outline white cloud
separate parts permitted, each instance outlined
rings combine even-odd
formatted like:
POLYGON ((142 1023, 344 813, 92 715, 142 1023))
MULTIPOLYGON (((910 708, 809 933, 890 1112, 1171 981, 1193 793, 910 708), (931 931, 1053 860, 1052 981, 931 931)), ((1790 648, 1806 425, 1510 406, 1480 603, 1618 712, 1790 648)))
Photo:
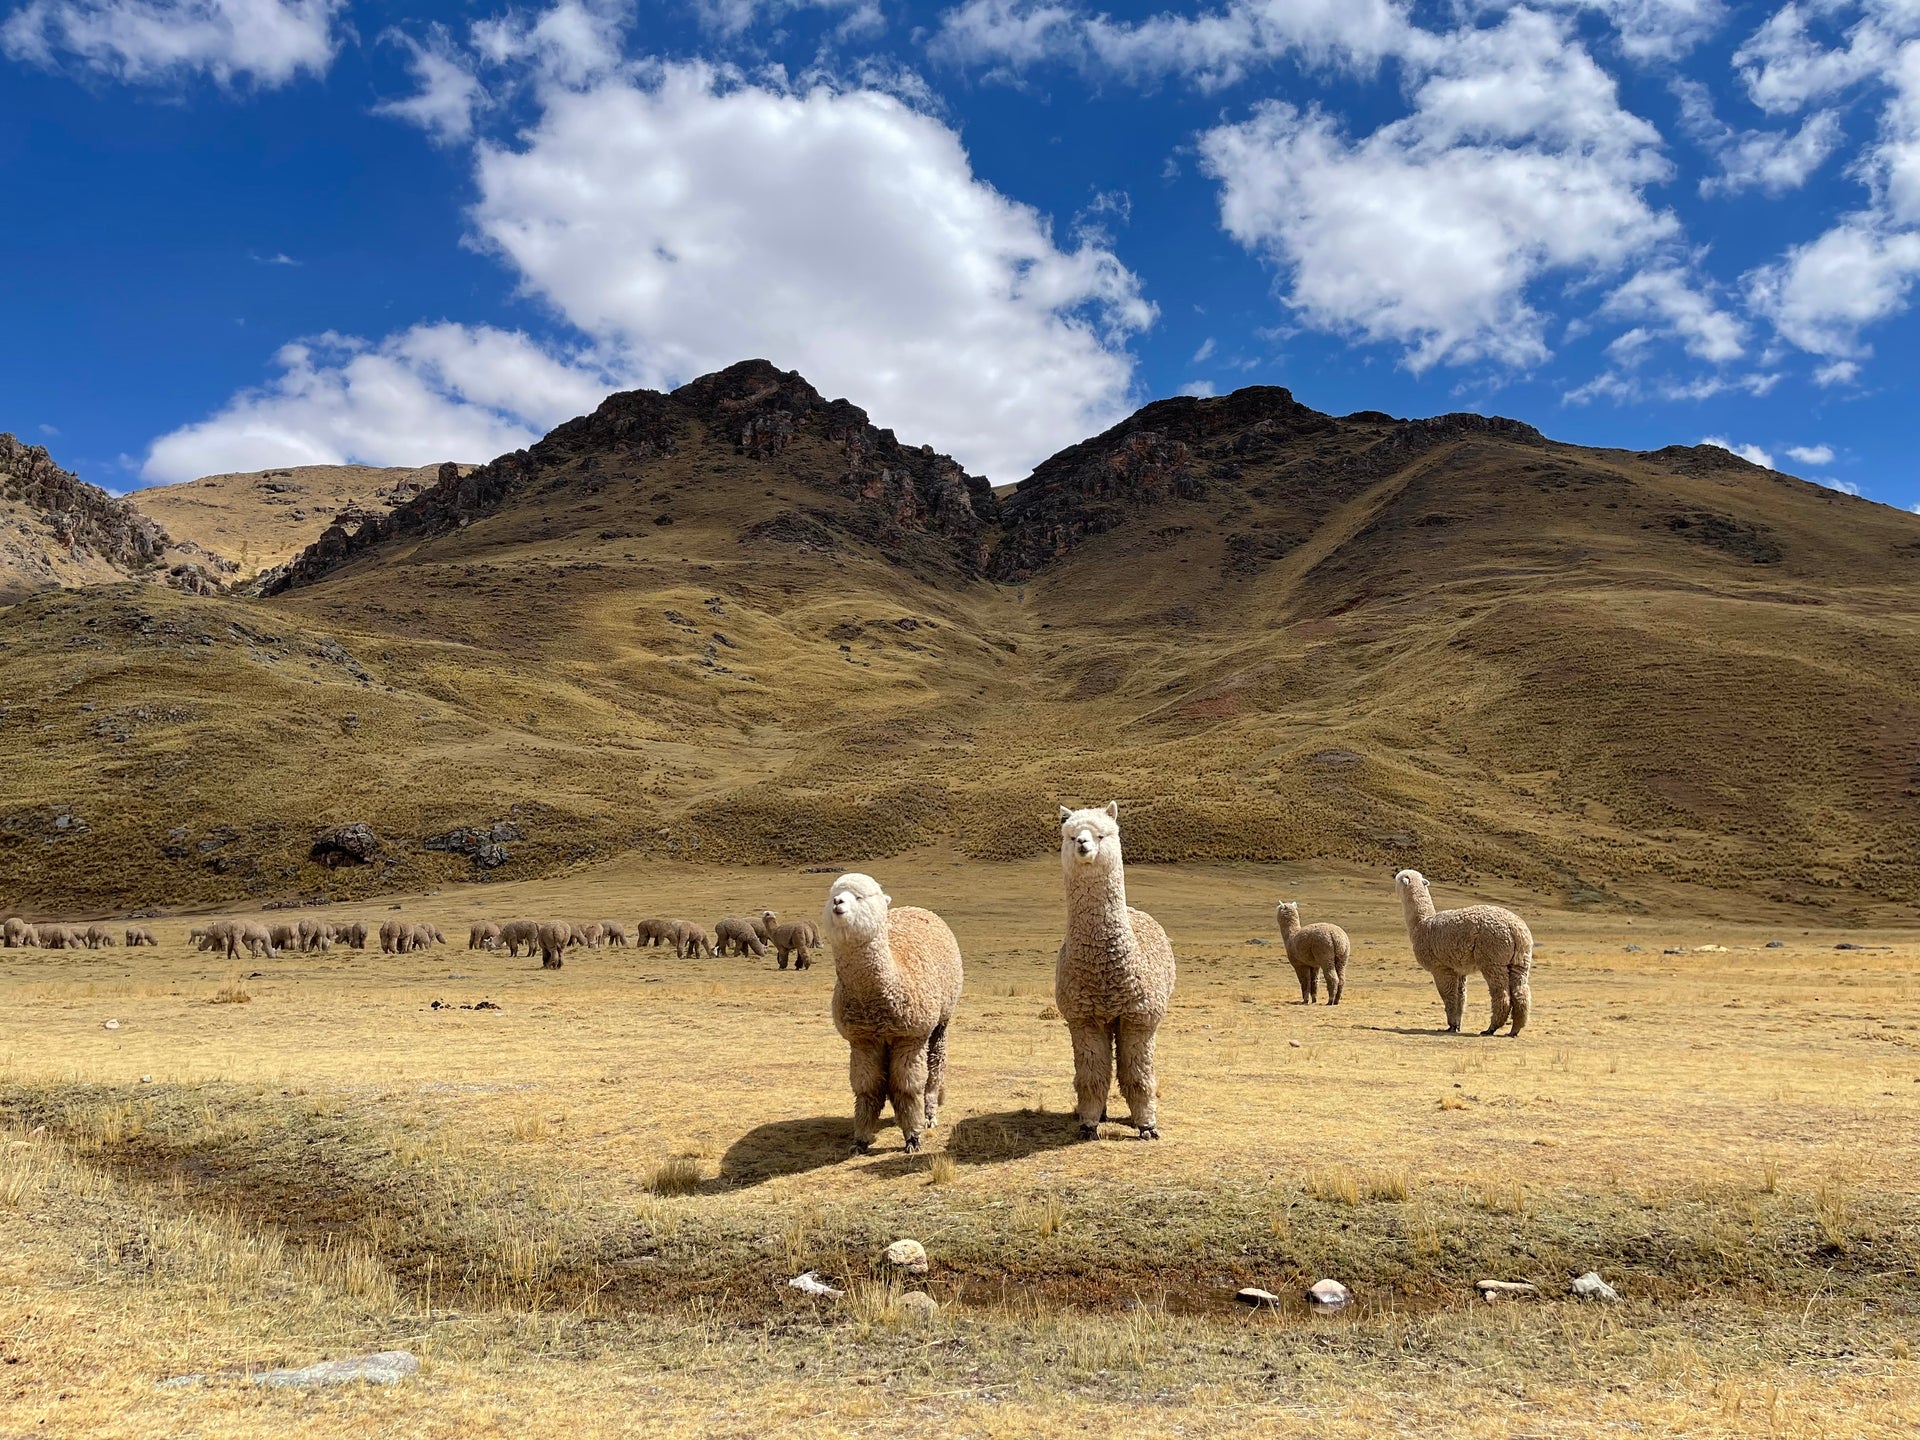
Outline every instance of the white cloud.
POLYGON ((1745 348, 1747 325, 1712 302, 1680 268, 1670 265, 1655 265, 1642 270, 1608 296, 1603 312, 1627 319, 1652 319, 1680 340, 1689 355, 1720 365, 1743 355, 1745 348))
POLYGON ((526 446, 559 421, 593 408, 620 381, 584 358, 555 357, 522 333, 444 323, 418 326, 377 344, 331 334, 285 346, 275 357, 281 373, 265 388, 236 395, 217 415, 166 434, 153 443, 140 472, 149 483, 173 483, 211 474, 287 465, 332 463, 421 464, 444 460, 481 461, 526 446))
POLYGON ((1788 3, 1773 15, 1735 52, 1734 62, 1754 103, 1773 113, 1789 113, 1812 101, 1839 93, 1884 69, 1888 59, 1888 33, 1870 20, 1854 26, 1844 47, 1823 45, 1809 32, 1809 18, 1823 20, 1849 7, 1846 0, 1810 0, 1806 4, 1788 3))
POLYGON ((510 143, 477 146, 478 201, 471 215, 482 242, 510 261, 528 289, 627 362, 643 384, 666 386, 749 356, 762 356, 868 408, 878 423, 951 452, 971 468, 1011 480, 1056 449, 1112 422, 1128 409, 1134 363, 1124 343, 1154 318, 1136 279, 1103 244, 1056 245, 1044 218, 977 179, 954 131, 887 94, 817 87, 803 92, 747 83, 700 65, 657 64, 542 88, 540 118, 510 143))
POLYGON ((1248 121, 1220 126, 1201 137, 1207 171, 1221 182, 1222 225, 1244 245, 1270 257, 1282 271, 1288 305, 1320 328, 1406 345, 1411 368, 1483 360, 1524 367, 1546 358, 1546 318, 1527 298, 1531 285, 1556 270, 1584 277, 1612 272, 1675 232, 1674 218, 1649 206, 1642 190, 1670 173, 1653 126, 1619 107, 1616 84, 1568 33, 1564 21, 1516 10, 1497 29, 1457 31, 1428 66, 1413 93, 1413 113, 1355 142, 1325 113, 1268 101, 1248 121))
POLYGON ((776 21, 795 11, 810 10, 845 12, 836 30, 843 37, 871 35, 885 30, 886 23, 877 0, 696 0, 695 9, 703 24, 724 36, 735 37, 760 21, 776 21))
POLYGON ((1212 337, 1207 337, 1192 357, 1191 364, 1202 364, 1216 352, 1216 340, 1212 337))
POLYGON ((1863 493, 1861 487, 1856 483, 1829 476, 1810 476, 1805 478, 1824 487, 1854 496, 1859 496, 1863 493))
POLYGON ((126 82, 161 83, 203 73, 224 86, 244 80, 265 89, 285 85, 302 73, 318 76, 328 70, 341 39, 334 26, 346 8, 346 0, 32 0, 0 25, 0 49, 14 59, 53 69, 67 59, 98 73, 126 82))
POLYGON ((472 134, 476 110, 487 103, 487 94, 467 57, 457 51, 445 27, 437 24, 430 27, 425 42, 399 32, 390 32, 389 38, 409 51, 408 69, 420 88, 411 96, 375 105, 375 113, 387 115, 418 125, 438 143, 449 144, 466 140, 472 134))
POLYGON ((1860 369, 1859 364, 1853 361, 1839 360, 1817 367, 1814 373, 1815 382, 1822 387, 1853 383, 1857 379, 1860 369))
POLYGON ((1833 447, 1823 444, 1807 446, 1787 446, 1784 452, 1798 463, 1814 466, 1824 466, 1832 463, 1835 457, 1833 447))
POLYGON ((1871 213, 1848 215, 1816 239, 1790 249, 1779 262, 1752 271, 1747 278, 1750 304, 1770 319, 1783 337, 1805 351, 1828 357, 1855 357, 1868 353, 1860 338, 1860 330, 1903 309, 1915 278, 1920 275, 1920 233, 1887 231, 1871 213))
POLYGON ((1702 438, 1698 443, 1702 445, 1717 446, 1741 457, 1756 465, 1769 469, 1774 469, 1773 459, 1769 452, 1755 445, 1738 445, 1722 436, 1708 436, 1702 438))
POLYGON ((1145 81, 1175 74, 1206 90, 1236 83, 1252 69, 1294 55, 1312 63, 1369 68, 1385 58, 1430 46, 1431 36, 1410 26, 1406 5, 1388 0, 1237 0, 1193 16, 1164 13, 1132 24, 1050 0, 970 0, 946 12, 928 50, 936 59, 1016 73, 1052 61, 1145 81))
POLYGON ((1180 395, 1201 398, 1208 398, 1216 395, 1216 387, 1213 382, 1206 380, 1192 380, 1183 385, 1179 391, 1180 395))
POLYGON ((1700 145, 1719 161, 1722 173, 1702 179, 1699 193, 1710 196, 1757 188, 1767 195, 1778 195, 1803 186, 1845 137, 1838 110, 1815 112, 1795 131, 1736 130, 1716 116, 1707 87, 1698 81, 1682 79, 1672 85, 1681 105, 1682 125, 1700 145))
POLYGON ((1726 8, 1721 0, 1541 0, 1545 7, 1594 11, 1602 15, 1617 30, 1621 51, 1636 59, 1670 59, 1692 48, 1715 30, 1724 19, 1726 8))

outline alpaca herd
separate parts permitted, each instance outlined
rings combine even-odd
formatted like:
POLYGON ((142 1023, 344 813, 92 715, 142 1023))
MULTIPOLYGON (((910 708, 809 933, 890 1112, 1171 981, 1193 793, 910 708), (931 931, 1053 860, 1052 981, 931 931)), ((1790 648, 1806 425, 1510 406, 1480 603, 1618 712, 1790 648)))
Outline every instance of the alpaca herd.
MULTIPOLYGON (((896 906, 873 877, 849 872, 830 885, 821 923, 780 920, 774 911, 720 917, 710 932, 685 919, 653 917, 628 927, 619 921, 518 920, 472 924, 468 949, 541 956, 542 968, 560 969, 569 948, 668 946, 679 957, 774 954, 779 969, 807 970, 824 937, 836 965, 831 1011, 835 1027, 849 1045, 856 1149, 870 1149, 888 1103, 910 1151, 919 1149, 923 1132, 935 1125, 946 1087, 947 1038, 963 986, 963 956, 951 928, 930 910, 896 906)), ((1165 931, 1151 916, 1127 904, 1117 801, 1098 808, 1059 809, 1067 929, 1056 960, 1055 1003, 1071 1039, 1080 1136, 1097 1138, 1115 1079, 1128 1107, 1127 1122, 1143 1140, 1159 1138, 1155 1047, 1175 986, 1175 956, 1165 931)), ((1461 1030, 1467 978, 1477 972, 1488 986, 1492 1014, 1486 1034, 1520 1035, 1531 1013, 1532 932, 1513 911, 1485 904, 1437 912, 1425 876, 1406 869, 1394 877, 1415 961, 1434 978, 1450 1034, 1461 1030)), ((310 918, 272 925, 226 918, 192 929, 188 939, 203 952, 259 956, 327 951, 335 945, 401 955, 449 943, 437 926, 395 917, 373 930, 364 922, 336 924, 310 918)), ((1302 924, 1298 903, 1282 901, 1275 917, 1304 1004, 1316 1004, 1323 983, 1328 1006, 1343 1003, 1351 943, 1344 929, 1329 923, 1302 924)), ((3 948, 100 949, 120 943, 107 925, 34 924, 14 915, 0 923, 3 948)), ((123 939, 128 947, 157 945, 150 929, 128 926, 123 939)))

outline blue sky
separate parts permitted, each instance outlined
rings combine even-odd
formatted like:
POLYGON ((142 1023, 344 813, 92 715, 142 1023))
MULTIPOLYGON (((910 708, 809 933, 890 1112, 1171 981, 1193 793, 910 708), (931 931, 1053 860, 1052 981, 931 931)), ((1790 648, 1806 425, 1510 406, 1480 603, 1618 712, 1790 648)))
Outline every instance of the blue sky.
POLYGON ((695 0, 419 7, 334 0, 0 0, 0 179, 12 204, 0 237, 0 422, 109 489, 289 463, 490 459, 626 385, 667 386, 751 354, 772 359, 1002 483, 1154 397, 1280 383, 1323 411, 1503 412, 1570 441, 1641 448, 1714 438, 1786 470, 1906 507, 1920 502, 1912 440, 1920 238, 1920 1, 1495 0, 1203 0, 1097 9, 1066 0, 695 0))

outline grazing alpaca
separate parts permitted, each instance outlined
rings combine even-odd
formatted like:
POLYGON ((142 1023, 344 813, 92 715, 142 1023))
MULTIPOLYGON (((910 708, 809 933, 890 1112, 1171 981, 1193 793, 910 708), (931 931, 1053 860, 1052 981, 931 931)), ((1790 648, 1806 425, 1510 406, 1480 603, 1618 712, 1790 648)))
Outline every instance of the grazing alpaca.
POLYGON ((498 923, 482 921, 473 923, 470 928, 469 950, 494 950, 500 947, 502 928, 498 923))
POLYGON ((714 932, 717 955, 725 956, 731 951, 743 956, 749 954, 757 957, 765 955, 766 946, 753 921, 738 915, 724 916, 715 923, 714 932))
POLYGON ((1067 904, 1067 935, 1059 953, 1056 972, 1056 1004, 1069 1029, 1074 1051, 1077 1104, 1082 1139, 1095 1139, 1106 1108, 1117 1056, 1120 1088, 1130 1107, 1130 1120, 1142 1139, 1158 1139, 1154 1059, 1156 1035, 1174 989, 1175 959, 1165 932, 1149 915, 1127 906, 1116 800, 1102 809, 1061 810, 1062 858, 1067 904))
POLYGON ((1510 1036, 1518 1036, 1529 1018, 1532 936, 1526 923, 1511 911, 1493 905, 1478 905, 1436 913, 1425 876, 1409 869, 1395 876, 1416 961, 1433 976, 1444 1005, 1449 1034, 1461 1030, 1466 980, 1469 973, 1481 973, 1489 988, 1493 1019, 1483 1034, 1492 1035, 1511 1019, 1510 1036))
POLYGON ((1298 902, 1281 902, 1276 908, 1276 918, 1290 962, 1299 981, 1302 1004, 1316 1003, 1319 978, 1325 977, 1328 1006, 1338 1005, 1344 994, 1344 974, 1350 955, 1350 941, 1345 931, 1338 926, 1324 923, 1301 927, 1298 902))
POLYGON ((947 1032, 963 987, 963 960, 952 930, 933 912, 913 907, 890 909, 890 899, 872 877, 852 872, 834 881, 823 915, 823 929, 835 957, 836 981, 831 1004, 835 1027, 850 1045, 850 1080, 855 1098, 855 1147, 865 1154, 877 1134, 880 1111, 889 1098, 909 1152, 919 1150, 922 1129, 934 1127, 945 1090, 947 1032))
POLYGON ((756 929, 767 945, 776 951, 777 967, 783 970, 788 968, 789 956, 793 956, 793 967, 797 970, 811 967, 810 949, 821 944, 819 930, 809 921, 781 922, 772 910, 764 910, 756 929))

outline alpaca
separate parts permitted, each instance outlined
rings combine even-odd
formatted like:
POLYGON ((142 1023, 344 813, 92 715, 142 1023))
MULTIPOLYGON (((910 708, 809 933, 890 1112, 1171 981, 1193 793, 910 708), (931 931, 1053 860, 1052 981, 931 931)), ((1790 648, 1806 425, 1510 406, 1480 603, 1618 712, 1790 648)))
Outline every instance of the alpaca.
POLYGON ((499 944, 511 956, 518 956, 523 949, 529 956, 539 947, 538 922, 530 920, 516 920, 504 923, 500 928, 499 944))
POLYGON ((316 919, 302 919, 297 923, 298 947, 303 952, 319 951, 324 952, 331 948, 332 937, 330 933, 331 927, 316 919))
POLYGON ((574 940, 574 927, 567 921, 545 921, 538 924, 538 941, 541 953, 543 969, 562 969, 566 949, 574 940))
POLYGON ((158 942, 151 930, 144 927, 129 927, 125 932, 125 943, 128 948, 133 948, 142 946, 151 947, 157 947, 158 942))
POLYGON ((811 967, 810 948, 820 946, 820 934, 810 921, 780 922, 772 910, 762 911, 760 933, 768 946, 776 951, 778 969, 788 968, 789 955, 793 957, 793 968, 797 970, 811 967))
POLYGON ((365 922, 354 922, 340 929, 337 938, 352 948, 365 950, 368 942, 369 928, 365 922))
POLYGON ((963 986, 962 954, 950 928, 933 912, 912 907, 890 910, 891 900, 872 877, 852 872, 833 882, 822 918, 835 959, 836 979, 831 1008, 836 1028, 850 1045, 850 1079, 855 1098, 854 1141, 857 1152, 868 1152, 877 1133, 880 1111, 889 1098, 909 1152, 919 1150, 922 1129, 934 1127, 945 1092, 947 1035, 963 986))
POLYGON ((1519 916, 1499 906, 1479 905, 1436 913, 1425 876, 1408 869, 1395 877, 1415 958, 1433 977, 1443 1002, 1449 1034, 1460 1032, 1467 975, 1478 971, 1488 983, 1493 1017, 1484 1035, 1493 1035, 1511 1018, 1510 1036, 1517 1037, 1530 1015, 1530 973, 1533 941, 1529 928, 1519 916))
POLYGON ((728 955, 730 946, 733 952, 742 955, 765 956, 766 944, 756 929, 753 921, 738 915, 724 916, 715 923, 714 932, 717 953, 722 956, 728 955))
POLYGON ((493 950, 499 947, 503 928, 495 922, 476 922, 470 928, 469 950, 493 950))
POLYGON ((95 924, 89 926, 85 932, 85 944, 88 949, 110 948, 115 947, 118 943, 111 929, 103 924, 95 924))
POLYGON ((409 923, 399 919, 389 919, 381 925, 379 932, 382 953, 404 953, 412 948, 413 929, 409 923))
POLYGON ((604 920, 598 923, 603 933, 603 941, 609 946, 627 947, 629 940, 627 930, 621 922, 614 920, 604 920))
POLYGON ((689 922, 676 920, 674 924, 677 950, 681 958, 713 957, 714 953, 712 940, 705 929, 689 922))
POLYGON ((221 920, 210 923, 194 932, 198 948, 203 952, 234 953, 237 942, 234 936, 239 924, 232 920, 221 920))
POLYGON ((674 922, 663 918, 649 918, 638 921, 636 927, 636 944, 642 946, 657 946, 662 944, 677 945, 673 928, 674 922))
POLYGON ((5 948, 21 948, 31 943, 28 938, 32 928, 18 916, 10 916, 4 921, 4 926, 0 928, 0 939, 3 939, 5 948))
POLYGON ((1062 861, 1067 903, 1067 935, 1059 953, 1056 972, 1056 1003, 1072 1037, 1081 1138, 1098 1138, 1117 1061, 1120 1088, 1128 1103, 1131 1123, 1143 1139, 1157 1139, 1155 1039, 1175 985, 1175 958, 1163 928, 1148 915, 1127 906, 1117 800, 1102 808, 1074 810, 1061 806, 1062 861))
POLYGON ((1344 973, 1352 950, 1346 931, 1337 926, 1323 923, 1300 927, 1299 903, 1290 901, 1277 904, 1276 917, 1287 953, 1300 985, 1302 1005, 1316 1003, 1319 978, 1325 977, 1328 1006, 1338 1005, 1344 994, 1344 973))
POLYGON ((445 944, 445 937, 436 926, 425 922, 413 924, 410 933, 410 949, 415 951, 426 950, 437 944, 445 944))
POLYGON ((236 956, 241 945, 254 957, 278 955, 279 949, 266 927, 256 922, 242 922, 229 932, 227 951, 228 956, 236 956))

